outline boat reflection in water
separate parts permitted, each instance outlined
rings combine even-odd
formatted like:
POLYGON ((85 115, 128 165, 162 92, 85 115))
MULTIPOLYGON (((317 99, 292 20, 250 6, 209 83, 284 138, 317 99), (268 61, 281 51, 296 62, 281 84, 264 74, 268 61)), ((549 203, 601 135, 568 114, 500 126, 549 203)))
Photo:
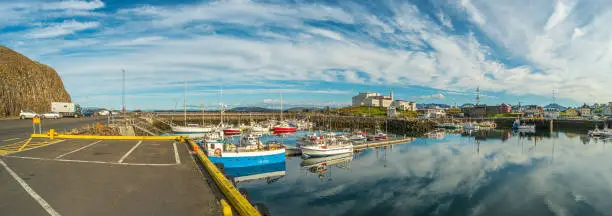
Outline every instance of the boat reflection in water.
POLYGON ((263 179, 265 179, 268 184, 274 183, 286 175, 286 162, 271 164, 264 165, 247 167, 227 168, 225 170, 227 175, 231 175, 234 179, 235 183, 253 181, 263 179))
POLYGON ((350 163, 353 159, 353 153, 346 153, 342 154, 324 157, 312 157, 305 159, 301 162, 300 166, 306 169, 311 173, 318 174, 319 178, 322 180, 327 177, 331 181, 331 174, 328 168, 331 166, 335 166, 339 168, 349 168, 350 163), (329 173, 329 175, 325 174, 329 173))

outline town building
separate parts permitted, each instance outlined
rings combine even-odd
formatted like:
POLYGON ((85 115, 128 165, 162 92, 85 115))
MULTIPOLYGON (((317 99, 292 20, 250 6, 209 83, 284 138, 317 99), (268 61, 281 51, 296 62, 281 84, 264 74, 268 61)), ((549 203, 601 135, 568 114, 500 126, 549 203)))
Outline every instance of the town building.
POLYGON ((494 105, 496 106, 486 106, 486 115, 493 115, 500 114, 500 108, 502 108, 498 105, 494 105))
POLYGON ((612 102, 607 103, 609 104, 603 106, 602 111, 602 115, 607 116, 612 116, 612 102))
POLYGON ((507 113, 511 113, 513 109, 511 108, 513 107, 504 103, 502 103, 499 107, 499 113, 503 114, 507 113))
POLYGON ((544 118, 549 119, 558 119, 560 115, 560 113, 559 109, 550 107, 552 108, 543 108, 544 112, 544 118))
POLYGON ((591 116, 591 108, 585 103, 579 110, 579 112, 580 116, 585 117, 587 118, 591 116))
POLYGON ((416 103, 403 100, 394 100, 393 90, 391 91, 389 96, 382 95, 378 93, 368 92, 362 92, 352 97, 352 106, 361 106, 380 107, 387 108, 393 106, 400 110, 411 111, 416 111, 416 103))
POLYGON ((542 107, 535 105, 526 105, 524 111, 524 115, 528 118, 535 118, 542 117, 543 113, 544 115, 544 109, 543 111, 542 107))
POLYGON ((560 113, 560 117, 563 117, 567 119, 573 118, 577 117, 579 113, 578 113, 577 109, 571 108, 569 108, 564 111, 560 113))
POLYGON ((461 112, 465 114, 463 115, 469 118, 471 113, 474 108, 474 104, 468 103, 461 105, 461 112))
POLYGON ((393 106, 389 106, 387 109, 387 117, 394 118, 398 116, 396 107, 393 106))
POLYGON ((400 110, 407 111, 415 111, 417 110, 416 105, 416 103, 412 102, 410 102, 403 100, 396 100, 392 102, 392 106, 393 106, 400 110))
POLYGON ((441 108, 423 108, 425 109, 421 109, 418 111, 422 113, 421 114, 420 116, 423 118, 442 118, 446 117, 446 113, 445 109, 441 108))
POLYGON ((475 105, 473 109, 471 111, 468 116, 470 117, 477 118, 481 118, 486 116, 487 114, 487 106, 483 104, 478 104, 480 105, 475 105))

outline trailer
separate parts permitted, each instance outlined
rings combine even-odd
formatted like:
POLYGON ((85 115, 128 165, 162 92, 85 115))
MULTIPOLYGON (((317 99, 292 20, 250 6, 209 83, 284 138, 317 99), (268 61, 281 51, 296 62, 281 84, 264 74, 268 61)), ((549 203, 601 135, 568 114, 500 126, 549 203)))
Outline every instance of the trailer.
POLYGON ((81 112, 81 108, 80 105, 72 103, 60 102, 52 102, 51 105, 51 111, 59 113, 62 117, 66 116, 70 116, 76 118, 80 117, 82 116, 81 112))

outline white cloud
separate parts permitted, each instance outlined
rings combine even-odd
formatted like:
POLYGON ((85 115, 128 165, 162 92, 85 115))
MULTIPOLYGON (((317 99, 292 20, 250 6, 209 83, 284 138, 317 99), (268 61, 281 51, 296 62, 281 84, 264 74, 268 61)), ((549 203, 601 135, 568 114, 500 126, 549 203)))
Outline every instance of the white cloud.
POLYGON ((129 40, 124 41, 120 41, 112 44, 110 45, 117 46, 125 46, 144 45, 151 45, 156 44, 160 42, 165 39, 166 39, 166 37, 160 36, 151 36, 149 37, 141 37, 129 40))
POLYGON ((572 35, 572 39, 576 39, 584 35, 585 33, 579 28, 574 28, 573 34, 572 35))
POLYGON ((66 35, 85 30, 89 29, 96 28, 100 25, 98 22, 80 22, 72 20, 73 21, 65 21, 61 23, 55 23, 44 26, 46 27, 30 30, 25 36, 28 38, 35 38, 33 39, 42 38, 49 38, 66 35))
POLYGON ((562 0, 558 0, 553 14, 550 16, 544 28, 547 30, 549 30, 554 27, 558 24, 564 21, 571 11, 571 8, 564 4, 562 0))
POLYGON ((414 96, 410 98, 414 100, 418 100, 435 99, 444 99, 445 97, 445 95, 441 93, 437 93, 439 94, 428 95, 418 96, 414 96))
POLYGON ((102 8, 106 5, 100 0, 93 0, 89 1, 85 0, 62 0, 64 1, 46 3, 41 6, 42 9, 47 10, 93 10, 101 8, 102 8))

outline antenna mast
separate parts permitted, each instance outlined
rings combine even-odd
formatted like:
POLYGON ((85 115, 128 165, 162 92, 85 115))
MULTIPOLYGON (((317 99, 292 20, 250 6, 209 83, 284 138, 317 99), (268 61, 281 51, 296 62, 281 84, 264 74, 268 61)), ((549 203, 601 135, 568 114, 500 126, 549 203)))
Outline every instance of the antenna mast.
POLYGON ((479 86, 478 86, 476 91, 477 93, 477 98, 476 96, 477 104, 478 105, 480 105, 480 93, 479 86))

